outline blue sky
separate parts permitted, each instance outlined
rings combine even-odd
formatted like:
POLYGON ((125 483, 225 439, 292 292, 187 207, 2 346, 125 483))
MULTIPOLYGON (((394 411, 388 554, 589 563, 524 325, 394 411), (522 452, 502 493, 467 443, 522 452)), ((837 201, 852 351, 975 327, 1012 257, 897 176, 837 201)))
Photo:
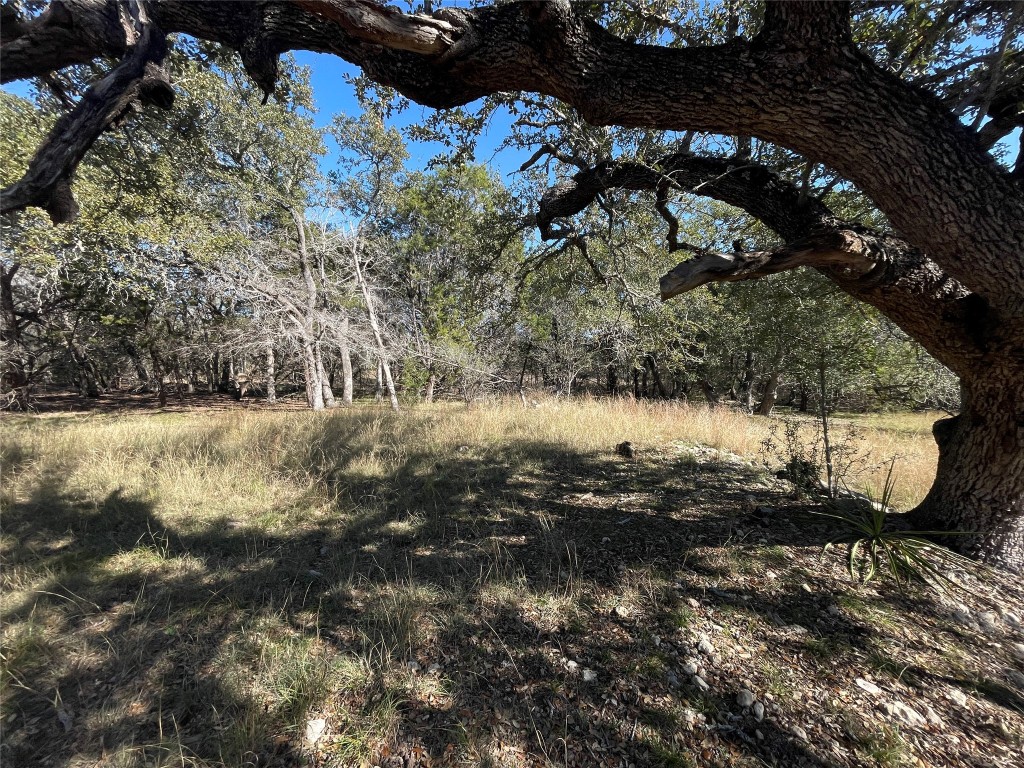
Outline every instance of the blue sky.
MULTIPOLYGON (((354 91, 347 78, 359 75, 359 68, 336 56, 300 51, 295 53, 296 61, 301 65, 310 67, 314 97, 318 111, 315 117, 316 126, 322 127, 330 123, 334 115, 341 113, 357 116, 360 110, 354 91)), ((488 165, 500 173, 507 183, 509 174, 518 169, 531 155, 527 151, 509 148, 498 150, 500 144, 510 131, 511 117, 507 111, 501 110, 495 114, 484 133, 477 142, 476 161, 488 165)), ((423 167, 435 156, 445 151, 445 147, 437 143, 407 140, 411 166, 418 169, 423 167)), ((433 110, 414 104, 391 123, 400 129, 423 120, 433 110)), ((334 168, 338 150, 332 145, 322 163, 325 170, 334 168)))

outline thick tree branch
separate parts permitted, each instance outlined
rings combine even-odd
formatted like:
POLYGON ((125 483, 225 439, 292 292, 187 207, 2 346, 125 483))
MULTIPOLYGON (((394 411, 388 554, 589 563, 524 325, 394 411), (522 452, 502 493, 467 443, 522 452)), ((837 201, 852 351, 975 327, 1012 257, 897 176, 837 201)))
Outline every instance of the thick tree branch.
POLYGON ((74 218, 79 209, 70 190, 70 182, 80 162, 97 138, 106 130, 120 121, 135 103, 152 104, 168 109, 173 104, 174 93, 163 63, 167 50, 164 34, 149 21, 144 4, 132 2, 126 6, 130 15, 121 19, 132 46, 128 55, 106 76, 91 87, 74 109, 60 118, 43 144, 34 155, 23 178, 0 192, 0 212, 6 213, 34 205, 44 208, 55 223, 64 223, 74 218))
POLYGON ((659 206, 667 207, 667 187, 720 200, 741 209, 761 221, 787 241, 787 245, 772 251, 725 253, 703 251, 679 243, 669 222, 669 251, 685 248, 698 254, 669 272, 660 282, 663 300, 711 282, 753 279, 803 266, 814 268, 826 275, 843 291, 878 308, 952 370, 964 373, 985 354, 984 338, 993 322, 985 302, 942 271, 933 261, 895 236, 876 233, 838 219, 821 201, 802 194, 800 188, 763 167, 743 158, 704 157, 678 152, 662 159, 653 167, 627 162, 601 164, 555 186, 543 197, 537 219, 542 232, 551 240, 560 236, 557 219, 580 212, 601 192, 613 187, 655 191, 659 206))

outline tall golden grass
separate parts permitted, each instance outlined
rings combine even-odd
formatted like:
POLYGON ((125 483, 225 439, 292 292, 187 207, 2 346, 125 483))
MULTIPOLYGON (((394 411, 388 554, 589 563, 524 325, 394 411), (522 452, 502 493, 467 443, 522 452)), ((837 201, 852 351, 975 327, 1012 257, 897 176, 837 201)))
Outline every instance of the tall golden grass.
MULTIPOLYGON (((546 400, 529 407, 511 399, 479 405, 445 404, 412 407, 399 416, 370 405, 318 414, 246 410, 184 414, 8 418, 5 425, 5 486, 39 472, 57 473, 85 494, 117 488, 189 517, 215 502, 222 514, 232 514, 234 505, 278 507, 316 490, 315 481, 342 457, 349 469, 373 478, 387 472, 411 453, 444 457, 464 446, 527 453, 538 445, 572 454, 606 452, 619 442, 630 440, 642 451, 659 451, 681 444, 698 444, 757 460, 774 419, 754 417, 730 409, 621 399, 546 400)), ((883 485, 889 460, 896 458, 894 503, 904 509, 922 500, 934 477, 938 451, 928 432, 934 414, 901 415, 891 430, 877 416, 857 426, 860 470, 847 479, 852 488, 878 495, 883 485)), ((843 440, 860 417, 834 420, 833 440, 843 440)), ((813 420, 802 420, 804 440, 812 440, 813 420)))

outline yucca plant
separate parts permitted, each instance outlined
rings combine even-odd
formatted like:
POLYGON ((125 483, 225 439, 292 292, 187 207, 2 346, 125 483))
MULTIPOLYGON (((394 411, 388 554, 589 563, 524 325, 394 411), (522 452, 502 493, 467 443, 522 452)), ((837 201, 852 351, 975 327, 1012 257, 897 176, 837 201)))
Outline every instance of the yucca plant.
POLYGON ((889 529, 887 522, 895 487, 894 458, 889 464, 881 498, 855 513, 815 512, 815 514, 840 522, 842 530, 840 534, 824 545, 823 553, 840 544, 848 546, 847 568, 852 578, 866 584, 880 574, 889 574, 901 589, 911 582, 923 583, 940 591, 950 585, 965 590, 944 571, 948 566, 970 566, 973 562, 931 541, 926 537, 951 535, 942 531, 912 531, 889 529))

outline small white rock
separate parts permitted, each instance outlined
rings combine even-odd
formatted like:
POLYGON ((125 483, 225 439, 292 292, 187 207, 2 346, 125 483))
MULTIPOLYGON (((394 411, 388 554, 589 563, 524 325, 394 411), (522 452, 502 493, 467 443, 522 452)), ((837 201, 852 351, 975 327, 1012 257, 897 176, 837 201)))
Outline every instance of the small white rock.
POLYGON ((570 672, 574 673, 579 669, 579 664, 575 661, 570 659, 565 663, 570 672))
POLYGON ((756 700, 755 694, 747 689, 743 689, 738 693, 736 701, 738 705, 742 707, 749 707, 753 705, 756 700))
POLYGON ((698 644, 698 651, 703 654, 707 655, 711 655, 714 651, 714 647, 711 643, 707 638, 702 638, 698 644))
POLYGON ((960 707, 965 707, 968 702, 968 698, 964 692, 957 688, 953 688, 946 692, 947 697, 960 707))
POLYGON ((598 676, 596 672, 592 670, 588 669, 584 669, 583 674, 583 680, 586 682, 596 682, 598 676))
POLYGON ((421 667, 419 663, 413 660, 407 662, 407 667, 411 672, 415 673, 420 671, 421 667))
POLYGON ((763 704, 759 701, 755 701, 752 707, 752 711, 755 718, 758 722, 763 721, 765 713, 765 708, 763 704))
POLYGON ((432 663, 427 670, 428 674, 440 674, 442 667, 437 663, 432 663))
POLYGON ((695 659, 690 658, 685 661, 682 667, 682 671, 687 675, 691 676, 697 674, 699 666, 695 659))
POLYGON ((796 737, 802 741, 806 742, 808 741, 808 737, 805 730, 801 727, 796 725, 791 727, 791 733, 796 737))
POLYGON ((858 687, 871 694, 876 695, 882 693, 881 689, 873 683, 863 678, 856 678, 855 683, 858 687))
POLYGON ((320 718, 307 721, 305 732, 305 739, 311 744, 315 744, 323 735, 326 729, 327 723, 325 719, 320 718))
POLYGON ((1024 660, 1024 643, 1017 642, 1011 644, 1011 653, 1019 659, 1024 660))
POLYGON ((691 682, 702 691, 706 692, 710 689, 710 685, 699 675, 695 675, 691 677, 691 682))
POLYGON ((686 600, 689 607, 695 610, 699 609, 700 605, 698 601, 691 597, 686 600))

